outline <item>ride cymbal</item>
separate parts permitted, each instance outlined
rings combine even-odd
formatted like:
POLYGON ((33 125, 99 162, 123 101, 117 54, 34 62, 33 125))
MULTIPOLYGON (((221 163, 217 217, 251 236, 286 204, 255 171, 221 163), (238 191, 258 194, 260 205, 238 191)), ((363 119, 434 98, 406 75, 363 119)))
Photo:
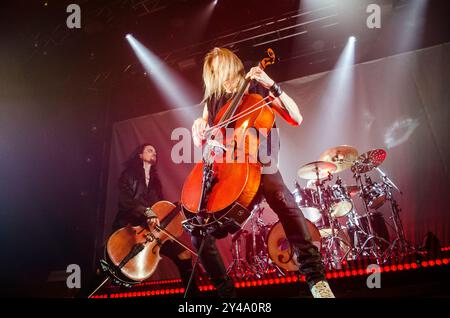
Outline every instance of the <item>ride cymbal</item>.
POLYGON ((349 168, 353 165, 354 161, 358 158, 358 151, 354 147, 346 145, 342 145, 328 149, 320 155, 319 160, 334 163, 337 168, 335 172, 336 173, 340 172, 349 168))

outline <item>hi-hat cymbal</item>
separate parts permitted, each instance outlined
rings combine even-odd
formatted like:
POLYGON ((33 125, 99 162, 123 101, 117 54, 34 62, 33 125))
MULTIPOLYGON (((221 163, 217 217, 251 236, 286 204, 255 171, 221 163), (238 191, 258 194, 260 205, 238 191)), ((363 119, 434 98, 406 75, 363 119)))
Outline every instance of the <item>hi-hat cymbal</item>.
POLYGON ((351 167, 356 159, 358 158, 358 151, 354 147, 346 145, 342 145, 328 149, 320 155, 319 160, 334 163, 337 167, 335 174, 351 167))
POLYGON ((298 171, 298 176, 303 179, 307 179, 307 180, 327 177, 329 173, 331 173, 335 172, 337 168, 336 165, 330 162, 322 161, 316 161, 303 165, 298 171))
POLYGON ((385 150, 381 149, 374 149, 360 155, 352 168, 353 171, 357 171, 359 173, 365 173, 370 171, 374 168, 379 166, 386 158, 387 154, 385 150))

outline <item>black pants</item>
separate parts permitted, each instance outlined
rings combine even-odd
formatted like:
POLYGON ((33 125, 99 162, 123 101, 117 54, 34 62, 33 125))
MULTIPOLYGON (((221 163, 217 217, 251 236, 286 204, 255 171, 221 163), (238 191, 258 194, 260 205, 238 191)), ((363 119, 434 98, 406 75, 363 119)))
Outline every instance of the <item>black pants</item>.
MULTIPOLYGON (((261 179, 260 192, 265 198, 269 205, 277 215, 284 229, 291 246, 298 255, 299 269, 302 274, 306 276, 306 280, 310 286, 325 278, 325 270, 321 259, 321 255, 316 246, 312 244, 311 237, 304 217, 297 205, 292 194, 287 188, 279 172, 272 174, 264 174, 261 179)), ((210 276, 220 296, 228 297, 234 295, 234 288, 232 280, 226 274, 226 270, 222 259, 216 247, 216 240, 213 236, 209 235, 206 239, 200 259, 205 269, 210 276)), ((202 240, 202 237, 192 236, 192 243, 198 250, 202 240)))

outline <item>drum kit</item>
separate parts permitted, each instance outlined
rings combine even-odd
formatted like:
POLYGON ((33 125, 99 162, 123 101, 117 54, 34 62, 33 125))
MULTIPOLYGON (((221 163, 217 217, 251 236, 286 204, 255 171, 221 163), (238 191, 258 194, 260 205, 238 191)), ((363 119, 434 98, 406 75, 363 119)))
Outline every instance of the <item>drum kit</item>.
MULTIPOLYGON (((374 149, 361 154, 352 146, 344 145, 328 149, 320 155, 319 160, 305 164, 298 169, 298 177, 307 181, 306 187, 301 187, 296 181, 293 195, 298 206, 305 217, 313 242, 321 251, 327 269, 340 269, 349 261, 355 261, 363 257, 374 259, 378 265, 393 259, 399 259, 415 252, 415 248, 406 240, 400 215, 401 210, 394 196, 394 192, 402 193, 392 180, 381 170, 380 165, 385 161, 387 154, 384 149, 374 149), (338 174, 347 170, 352 171, 352 184, 347 185, 338 174), (383 214, 378 210, 388 202, 390 206, 390 220, 386 221, 383 214), (369 176, 369 172, 376 172, 376 175, 369 176), (392 230, 388 231, 388 225, 392 230)), ((242 230, 233 235, 233 262, 227 271, 240 277, 254 276, 259 277, 270 270, 281 271, 292 271, 298 269, 298 265, 279 221, 271 225, 265 225, 261 218, 262 209, 260 205, 255 207, 250 218, 251 228, 247 231, 242 230), (242 252, 245 244, 245 253, 242 252)))

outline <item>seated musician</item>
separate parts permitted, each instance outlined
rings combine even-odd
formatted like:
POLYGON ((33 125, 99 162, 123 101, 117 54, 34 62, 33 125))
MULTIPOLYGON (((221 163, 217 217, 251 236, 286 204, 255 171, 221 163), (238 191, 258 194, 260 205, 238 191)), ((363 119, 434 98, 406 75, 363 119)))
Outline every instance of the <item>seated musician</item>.
MULTIPOLYGON (((144 224, 148 221, 150 228, 153 222, 156 222, 156 216, 149 208, 156 202, 163 200, 162 187, 156 168, 157 156, 156 149, 150 144, 146 143, 137 147, 126 164, 126 166, 119 179, 119 211, 114 221, 113 226, 114 231, 130 224, 134 226, 144 224)), ((187 286, 192 270, 192 262, 190 253, 177 243, 166 240, 160 250, 160 254, 169 258, 174 262, 178 269, 184 286, 187 286)), ((194 290, 195 282, 191 283, 191 290, 194 290)))
MULTIPOLYGON (((254 67, 246 74, 241 60, 230 50, 223 48, 214 48, 205 57, 203 69, 203 78, 205 90, 203 102, 205 104, 202 117, 196 119, 192 127, 194 144, 200 147, 205 136, 205 130, 212 125, 218 111, 233 95, 248 77, 252 80, 248 89, 248 93, 258 93, 264 98, 268 96, 274 100, 270 105, 275 112, 292 125, 298 125, 303 121, 297 105, 260 67, 254 67)), ((296 204, 293 196, 286 186, 278 169, 267 171, 263 170, 259 191, 263 194, 269 205, 278 216, 287 236, 291 246, 296 252, 300 272, 305 275, 309 287, 314 297, 325 298, 334 296, 325 278, 324 266, 318 249, 311 241, 311 236, 309 232, 303 215, 296 204)), ((200 258, 204 267, 209 274, 218 292, 221 297, 235 297, 234 283, 227 275, 223 261, 216 247, 215 238, 208 234, 200 258)), ((270 155, 271 165, 277 167, 278 151, 272 151, 270 155)), ((202 237, 193 235, 191 240, 198 250, 201 244, 202 237)), ((276 128, 271 133, 276 134, 276 128)), ((271 147, 272 150, 278 147, 271 147)))

